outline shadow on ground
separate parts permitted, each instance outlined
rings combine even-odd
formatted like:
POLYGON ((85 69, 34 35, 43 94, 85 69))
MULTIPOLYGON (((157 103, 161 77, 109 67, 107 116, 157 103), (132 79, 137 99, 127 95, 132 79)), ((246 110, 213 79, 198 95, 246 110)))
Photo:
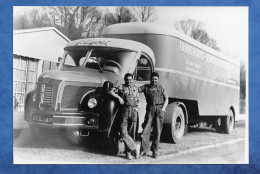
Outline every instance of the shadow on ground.
POLYGON ((97 137, 83 137, 76 139, 68 139, 68 138, 65 132, 55 131, 49 131, 47 130, 36 135, 34 135, 30 132, 29 128, 24 128, 26 129, 14 129, 13 136, 13 145, 14 147, 25 148, 46 148, 53 149, 76 150, 84 152, 87 152, 95 154, 108 155, 115 156, 116 154, 116 149, 112 149, 107 147, 106 145, 102 144, 98 141, 97 137))

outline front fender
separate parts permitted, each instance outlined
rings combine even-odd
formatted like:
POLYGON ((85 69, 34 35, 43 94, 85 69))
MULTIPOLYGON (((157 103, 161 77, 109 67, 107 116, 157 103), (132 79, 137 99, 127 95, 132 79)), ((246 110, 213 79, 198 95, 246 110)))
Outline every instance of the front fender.
POLYGON ((34 103, 33 98, 36 93, 36 90, 34 90, 30 92, 26 95, 24 109, 24 120, 28 122, 30 121, 30 114, 31 110, 34 106, 34 103))
POLYGON ((87 111, 89 112, 98 113, 99 116, 98 127, 101 132, 108 131, 109 131, 113 123, 116 113, 118 107, 118 103, 115 98, 110 95, 106 93, 104 93, 98 89, 94 92, 88 93, 88 94, 83 96, 83 99, 81 99, 81 102, 79 106, 79 110, 82 111, 87 111), (90 98, 94 98, 97 100, 98 106, 94 108, 89 108, 88 106, 88 102, 90 98))
POLYGON ((102 109, 101 107, 101 112, 103 112, 100 116, 99 123, 99 127, 100 131, 104 132, 105 131, 109 131, 111 128, 114 122, 115 118, 118 108, 117 101, 116 103, 115 99, 110 96, 105 96, 103 102, 102 109))

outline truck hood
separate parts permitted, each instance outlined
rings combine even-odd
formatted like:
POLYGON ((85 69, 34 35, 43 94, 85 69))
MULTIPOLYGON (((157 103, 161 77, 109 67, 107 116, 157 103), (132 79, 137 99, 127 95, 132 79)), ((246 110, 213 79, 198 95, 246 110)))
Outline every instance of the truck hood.
POLYGON ((59 70, 45 72, 39 76, 39 81, 54 80, 63 81, 67 81, 84 82, 90 83, 103 84, 104 81, 109 81, 113 83, 115 84, 113 85, 118 85, 118 82, 121 82, 123 79, 124 78, 120 76, 113 73, 107 72, 101 72, 97 70, 88 69, 84 68, 84 70, 81 68, 79 67, 68 70, 63 70, 57 71, 59 70))

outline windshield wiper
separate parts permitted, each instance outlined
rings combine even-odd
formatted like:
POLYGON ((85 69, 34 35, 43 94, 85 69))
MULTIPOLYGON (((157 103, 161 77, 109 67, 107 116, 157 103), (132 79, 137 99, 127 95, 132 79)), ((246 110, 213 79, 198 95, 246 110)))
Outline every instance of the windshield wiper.
POLYGON ((100 63, 96 61, 96 62, 98 65, 100 69, 100 71, 98 72, 103 73, 103 69, 101 68, 100 63))
POLYGON ((98 64, 100 74, 101 73, 103 73, 103 71, 99 63, 100 62, 98 62, 92 57, 90 57, 92 52, 94 49, 95 48, 91 49, 87 54, 86 57, 87 57, 86 61, 87 63, 89 59, 91 59, 96 63, 98 64))
POLYGON ((98 65, 99 69, 100 72, 103 73, 103 70, 100 65, 99 62, 97 62, 94 58, 90 57, 89 59, 91 59, 98 65))

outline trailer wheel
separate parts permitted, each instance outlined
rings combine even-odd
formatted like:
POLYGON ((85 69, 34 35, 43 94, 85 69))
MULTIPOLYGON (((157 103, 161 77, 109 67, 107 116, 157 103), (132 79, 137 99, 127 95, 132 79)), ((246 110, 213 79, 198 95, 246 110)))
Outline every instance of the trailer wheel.
POLYGON ((229 114, 227 116, 223 117, 222 123, 223 125, 223 129, 224 133, 229 134, 233 131, 235 123, 235 119, 234 114, 232 110, 229 110, 229 114))
POLYGON ((182 138, 184 136, 185 128, 185 120, 183 110, 179 107, 178 107, 174 110, 172 118, 171 130, 172 138, 173 142, 177 144, 182 138))
POLYGON ((222 117, 218 117, 217 119, 213 121, 213 128, 215 128, 216 132, 221 133, 223 133, 223 126, 224 128, 222 121, 223 123, 222 117))

